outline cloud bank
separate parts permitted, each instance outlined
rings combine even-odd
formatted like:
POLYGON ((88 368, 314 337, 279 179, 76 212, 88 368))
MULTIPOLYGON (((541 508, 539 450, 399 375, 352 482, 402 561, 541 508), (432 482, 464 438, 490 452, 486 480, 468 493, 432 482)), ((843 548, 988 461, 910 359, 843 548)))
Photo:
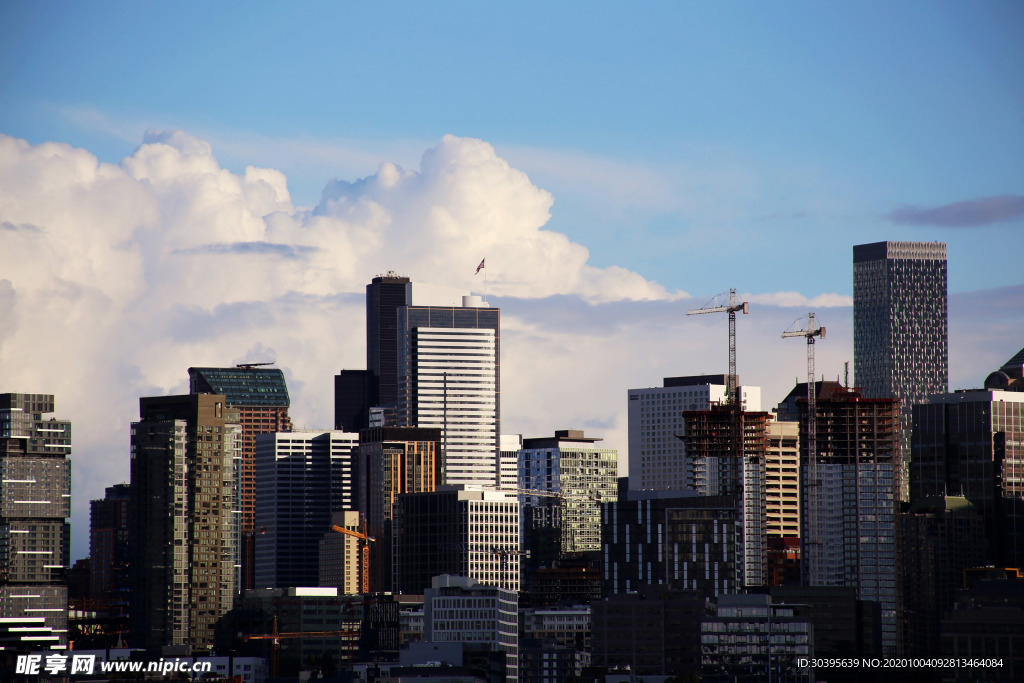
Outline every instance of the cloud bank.
MULTIPOLYGON (((384 162, 373 175, 354 181, 330 180, 315 208, 294 206, 282 172, 250 166, 238 174, 220 166, 207 142, 179 131, 149 131, 134 153, 117 164, 100 163, 91 152, 52 142, 37 145, 0 135, 0 390, 55 394, 58 415, 73 420, 73 558, 87 554, 88 501, 129 476, 129 423, 138 417, 138 397, 187 392, 187 367, 275 360, 285 372, 293 400, 291 414, 297 427, 330 428, 333 420, 333 374, 365 365, 364 285, 375 275, 392 269, 419 281, 481 292, 485 273, 474 276, 475 267, 485 256, 488 295, 502 310, 502 431, 540 436, 561 428, 582 428, 626 456, 626 389, 657 385, 664 376, 724 372, 727 354, 725 316, 685 317, 700 302, 622 267, 592 267, 587 248, 546 227, 554 199, 482 141, 447 136, 423 154, 419 170, 384 162)), ((766 407, 781 398, 804 368, 803 347, 778 338, 791 320, 815 306, 831 334, 817 351, 820 371, 834 377, 849 358, 849 297, 844 294, 751 293, 752 312, 739 323, 739 370, 744 382, 763 386, 766 407)))
POLYGON ((927 208, 912 206, 902 207, 890 213, 889 217, 894 223, 914 225, 924 225, 942 227, 975 227, 1013 220, 1024 215, 1024 195, 1002 195, 957 202, 937 207, 927 208))

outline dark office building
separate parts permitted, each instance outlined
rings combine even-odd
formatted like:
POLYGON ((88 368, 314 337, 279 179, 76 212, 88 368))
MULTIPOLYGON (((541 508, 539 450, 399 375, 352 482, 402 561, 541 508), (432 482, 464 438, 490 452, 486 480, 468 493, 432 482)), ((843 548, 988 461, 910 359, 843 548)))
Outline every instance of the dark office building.
POLYGON ((401 494, 434 491, 441 483, 440 430, 415 427, 379 427, 361 431, 358 453, 358 476, 356 504, 366 520, 368 533, 378 540, 370 544, 370 584, 373 591, 391 590, 392 581, 392 524, 396 502, 401 494))
POLYGON ((342 370, 335 377, 334 391, 335 401, 335 429, 347 432, 357 432, 369 428, 370 408, 378 404, 377 381, 370 370, 342 370))
MULTIPOLYGON (((882 656, 881 628, 881 612, 878 602, 857 599, 857 590, 852 587, 804 586, 778 586, 770 589, 774 603, 809 605, 814 637, 814 656, 819 657, 848 658, 874 658, 882 656)), ((841 680, 858 680, 857 674, 862 672, 853 672, 855 676, 841 680)), ((842 672, 830 672, 830 678, 842 672)))
POLYGON ((904 655, 910 657, 938 657, 947 655, 940 647, 940 620, 944 611, 952 608, 957 591, 963 587, 964 570, 985 564, 986 551, 983 518, 965 497, 946 497, 921 498, 910 505, 908 512, 900 514, 902 559, 902 602, 905 621, 904 655))
POLYGON ((666 586, 643 585, 637 592, 613 595, 592 604, 592 664, 598 667, 629 667, 634 675, 678 675, 688 672, 699 673, 701 668, 701 622, 709 610, 704 596, 694 591, 673 590, 666 586))
POLYGON ((54 412, 54 395, 7 393, 0 395, 0 549, 0 628, 14 623, 23 632, 11 631, 8 637, 0 635, 4 647, 23 647, 29 642, 35 647, 66 644, 68 592, 66 573, 70 563, 70 536, 71 466, 70 459, 72 434, 70 421, 44 416, 54 412), (46 633, 31 632, 42 626, 46 633))
POLYGON ((913 456, 911 462, 910 494, 912 502, 928 497, 952 495, 965 497, 983 517, 990 554, 986 562, 1005 567, 1024 567, 1024 392, 998 389, 979 389, 931 396, 928 404, 914 406, 913 456))
POLYGON ((398 320, 398 309, 408 304, 407 285, 411 282, 410 278, 398 275, 390 270, 387 274, 375 277, 366 288, 366 299, 367 369, 377 381, 376 393, 377 399, 372 405, 393 403, 398 399, 398 352, 397 348, 398 320))
POLYGON ((109 604, 127 599, 128 583, 129 551, 129 520, 131 496, 131 487, 127 484, 120 484, 106 488, 104 499, 90 501, 90 540, 91 578, 90 595, 92 599, 109 604))
POLYGON ((953 609, 945 611, 941 624, 941 651, 943 657, 986 660, 998 662, 997 666, 977 667, 966 667, 945 670, 943 680, 958 683, 974 683, 978 681, 1024 681, 1024 580, 1018 572, 1006 572, 1005 578, 979 581, 957 595, 953 609))
POLYGON ((255 439, 260 434, 291 431, 292 425, 289 415, 290 398, 282 369, 260 367, 265 362, 226 368, 199 367, 189 368, 190 394, 215 394, 224 396, 227 406, 237 411, 242 431, 241 454, 241 490, 240 494, 241 528, 240 562, 241 566, 241 588, 253 588, 253 571, 255 500, 255 439))
POLYGON ((695 496, 681 497, 679 492, 631 491, 628 499, 602 505, 602 542, 605 595, 635 592, 644 585, 659 584, 675 589, 690 589, 708 597, 735 592, 741 589, 742 538, 741 521, 733 498, 721 496, 695 496))

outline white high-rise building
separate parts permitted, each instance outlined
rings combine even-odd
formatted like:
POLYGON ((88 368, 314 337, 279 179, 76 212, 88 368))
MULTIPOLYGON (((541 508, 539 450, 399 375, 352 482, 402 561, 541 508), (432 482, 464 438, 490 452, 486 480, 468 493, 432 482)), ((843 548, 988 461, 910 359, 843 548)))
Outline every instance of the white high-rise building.
MULTIPOLYGON (((683 433, 682 410, 706 410, 714 403, 726 404, 727 378, 725 374, 664 378, 663 387, 628 390, 628 468, 630 489, 678 490, 696 488, 693 461, 687 458, 683 441, 679 438, 683 433)), ((761 410, 761 389, 755 386, 740 386, 739 391, 742 409, 755 412, 761 410)))
POLYGON ((477 296, 463 296, 461 306, 405 306, 398 309, 398 419, 400 425, 441 429, 442 477, 445 483, 495 487, 501 484, 499 448, 500 420, 500 310, 490 308, 477 296))

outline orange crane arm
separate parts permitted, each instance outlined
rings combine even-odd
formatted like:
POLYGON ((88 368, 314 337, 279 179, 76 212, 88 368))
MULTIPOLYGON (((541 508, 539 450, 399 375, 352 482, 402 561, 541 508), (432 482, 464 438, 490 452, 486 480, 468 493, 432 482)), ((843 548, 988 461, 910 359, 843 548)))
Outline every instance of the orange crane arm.
POLYGON ((373 537, 336 525, 332 525, 331 530, 365 540, 369 541, 373 541, 377 540, 373 537))

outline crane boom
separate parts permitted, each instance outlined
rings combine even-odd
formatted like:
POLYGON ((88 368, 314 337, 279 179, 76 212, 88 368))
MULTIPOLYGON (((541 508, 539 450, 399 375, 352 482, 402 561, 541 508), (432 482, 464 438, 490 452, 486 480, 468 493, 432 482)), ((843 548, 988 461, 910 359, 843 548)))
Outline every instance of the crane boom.
MULTIPOLYGON (((368 593, 370 590, 370 554, 368 542, 376 542, 375 537, 336 525, 331 525, 331 530, 360 539, 360 562, 361 566, 360 581, 360 593, 368 593)), ((365 519, 362 526, 365 532, 365 519)))
POLYGON ((805 337, 807 342, 807 369, 808 373, 807 386, 808 419, 807 426, 807 474, 805 486, 807 490, 807 504, 802 511, 806 522, 802 545, 811 552, 803 551, 801 560, 804 585, 809 585, 818 575, 820 545, 821 541, 818 526, 818 509, 820 494, 820 483, 817 470, 815 364, 814 355, 815 337, 826 338, 826 328, 817 325, 815 315, 812 311, 808 316, 807 328, 793 331, 784 331, 781 338, 805 337))
POLYGON ((725 295, 717 295, 708 303, 713 305, 706 305, 698 309, 688 310, 687 315, 724 312, 729 314, 729 372, 727 382, 729 403, 739 405, 736 383, 736 312, 741 311, 745 314, 749 314, 749 302, 737 302, 736 289, 730 289, 728 304, 719 304, 718 298, 725 295))

